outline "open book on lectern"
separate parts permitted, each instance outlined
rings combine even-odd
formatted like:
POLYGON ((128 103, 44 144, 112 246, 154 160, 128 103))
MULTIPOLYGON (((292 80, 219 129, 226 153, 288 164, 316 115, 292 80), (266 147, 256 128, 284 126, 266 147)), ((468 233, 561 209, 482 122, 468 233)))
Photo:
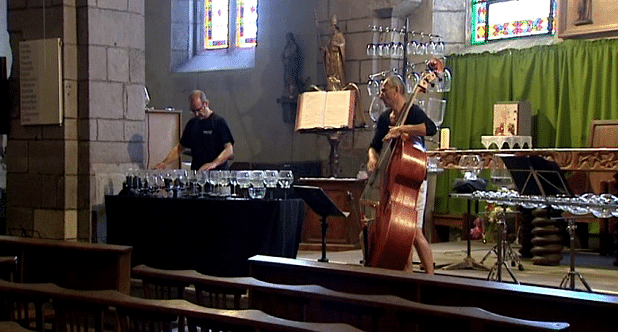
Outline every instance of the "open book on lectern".
POLYGON ((558 164, 539 156, 521 156, 504 155, 500 156, 510 173, 514 183, 521 195, 539 195, 543 196, 556 195, 560 195, 573 196, 573 193, 562 172, 558 164))
POLYGON ((356 100, 356 95, 354 90, 345 90, 343 91, 311 91, 302 93, 299 97, 295 130, 316 130, 339 129, 351 129, 353 126, 353 119, 356 100))

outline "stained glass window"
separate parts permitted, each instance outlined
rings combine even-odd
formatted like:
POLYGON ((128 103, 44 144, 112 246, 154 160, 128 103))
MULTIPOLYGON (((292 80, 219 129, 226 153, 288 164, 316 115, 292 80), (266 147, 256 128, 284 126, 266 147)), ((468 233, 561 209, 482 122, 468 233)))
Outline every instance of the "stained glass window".
POLYGON ((556 0, 472 0, 472 33, 471 40, 472 44, 479 44, 488 41, 534 35, 547 34, 555 32, 553 21, 556 5, 556 0))
POLYGON ((209 50, 216 49, 227 48, 229 45, 229 4, 228 0, 219 1, 217 0, 204 0, 205 9, 204 40, 205 49, 209 50))
POLYGON ((236 43, 237 47, 255 47, 257 43, 257 0, 236 0, 237 11, 236 24, 236 43))

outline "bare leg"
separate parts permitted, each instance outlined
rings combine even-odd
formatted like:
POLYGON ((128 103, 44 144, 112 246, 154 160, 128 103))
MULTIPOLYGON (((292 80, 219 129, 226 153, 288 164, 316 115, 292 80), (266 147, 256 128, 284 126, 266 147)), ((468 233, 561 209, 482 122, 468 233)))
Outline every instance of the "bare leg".
POLYGON ((421 263, 425 269, 426 273, 430 275, 434 275, 434 263, 432 251, 430 246, 423 234, 421 228, 416 228, 416 234, 415 238, 414 245, 418 253, 421 263))

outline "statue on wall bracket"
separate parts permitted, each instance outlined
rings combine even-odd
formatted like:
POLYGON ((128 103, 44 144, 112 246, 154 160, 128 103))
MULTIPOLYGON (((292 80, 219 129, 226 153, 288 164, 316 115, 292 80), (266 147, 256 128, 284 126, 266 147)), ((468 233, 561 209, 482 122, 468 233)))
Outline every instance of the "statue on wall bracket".
POLYGON ((277 99, 277 102, 281 104, 283 112, 283 121, 286 123, 295 123, 296 111, 299 94, 304 91, 306 82, 301 79, 302 55, 299 45, 298 45, 292 32, 288 32, 286 35, 286 45, 281 55, 284 69, 283 82, 283 94, 281 98, 277 99))
POLYGON ((574 23, 574 25, 578 26, 579 25, 591 24, 593 23, 592 18, 592 0, 580 0, 578 6, 578 18, 574 23))

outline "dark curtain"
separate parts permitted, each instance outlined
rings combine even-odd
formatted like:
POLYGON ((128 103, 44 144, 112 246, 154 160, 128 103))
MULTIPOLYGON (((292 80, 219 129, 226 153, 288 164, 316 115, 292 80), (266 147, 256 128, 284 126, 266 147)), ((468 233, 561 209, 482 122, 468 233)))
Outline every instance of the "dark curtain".
MULTIPOLYGON (((552 148, 587 147, 591 120, 602 119, 618 119, 618 39, 597 40, 568 40, 549 46, 538 46, 526 49, 508 50, 492 53, 453 55, 448 58, 447 65, 452 71, 453 77, 451 91, 444 96, 448 100, 442 127, 451 128, 451 146, 459 149, 482 148, 481 136, 492 135, 493 117, 493 104, 503 101, 529 100, 532 107, 532 126, 533 148, 552 148)), ((449 171, 438 177, 435 207, 436 213, 459 213, 464 211, 465 201, 448 198, 454 179, 463 175, 457 171, 449 171)), ((489 174, 485 171, 482 176, 488 178, 489 174)))

